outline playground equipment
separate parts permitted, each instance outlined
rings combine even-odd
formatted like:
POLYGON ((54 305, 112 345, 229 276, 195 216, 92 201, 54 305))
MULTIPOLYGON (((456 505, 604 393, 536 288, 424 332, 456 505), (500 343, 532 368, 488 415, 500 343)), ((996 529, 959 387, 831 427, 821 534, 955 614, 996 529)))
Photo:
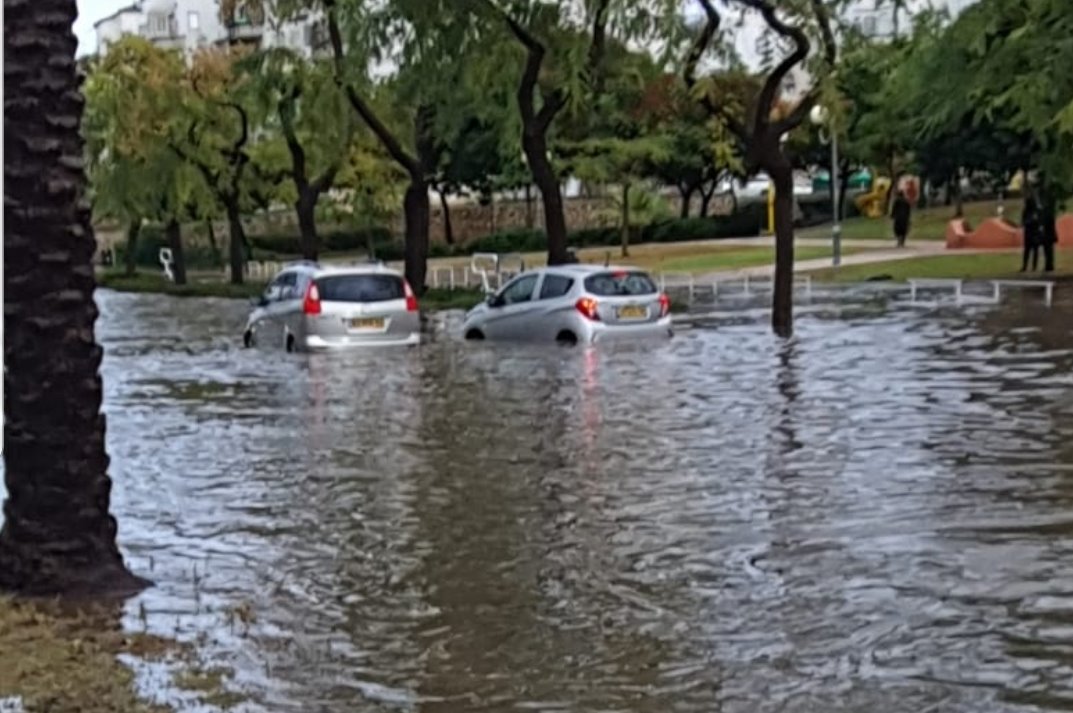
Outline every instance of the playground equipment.
POLYGON ((879 218, 885 215, 887 201, 891 185, 890 179, 885 177, 876 177, 873 183, 872 190, 855 197, 854 202, 861 215, 871 218, 879 218))
POLYGON ((482 290, 488 295, 503 285, 505 281, 526 270, 523 256, 519 253, 500 254, 496 253, 473 253, 470 266, 472 273, 480 278, 482 290), (518 267, 516 271, 505 270, 503 265, 509 261, 516 262, 518 267))
POLYGON ((163 269, 166 279, 170 282, 175 282, 174 274, 172 269, 173 261, 173 255, 170 248, 165 247, 159 249, 158 257, 163 269))

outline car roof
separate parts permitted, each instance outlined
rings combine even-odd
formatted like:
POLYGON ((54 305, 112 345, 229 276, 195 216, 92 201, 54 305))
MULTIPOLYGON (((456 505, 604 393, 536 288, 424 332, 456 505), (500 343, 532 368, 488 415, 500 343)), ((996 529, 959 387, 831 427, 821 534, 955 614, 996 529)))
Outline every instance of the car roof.
POLYGON ((382 262, 339 263, 323 264, 310 261, 301 261, 285 265, 281 271, 295 271, 312 273, 316 277, 334 275, 387 274, 397 276, 402 276, 399 272, 388 267, 382 262))
POLYGON ((544 268, 545 270, 558 272, 568 274, 587 276, 598 273, 617 272, 638 272, 648 274, 644 269, 634 266, 608 265, 610 266, 587 264, 570 264, 544 268))

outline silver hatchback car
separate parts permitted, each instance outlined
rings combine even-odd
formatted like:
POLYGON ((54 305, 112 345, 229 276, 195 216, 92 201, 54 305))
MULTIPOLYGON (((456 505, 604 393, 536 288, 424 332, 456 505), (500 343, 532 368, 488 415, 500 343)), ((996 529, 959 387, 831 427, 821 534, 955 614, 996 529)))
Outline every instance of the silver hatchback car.
POLYGON ((519 275, 466 314, 463 326, 463 337, 472 340, 491 339, 577 343, 592 343, 611 338, 671 337, 673 333, 669 299, 645 272, 629 267, 600 267, 575 264, 534 270, 519 275))
POLYGON ((321 266, 315 263, 296 263, 285 268, 273 278, 260 298, 253 301, 254 308, 248 319, 243 338, 244 345, 282 348, 288 351, 313 351, 372 346, 415 345, 420 342, 420 319, 416 297, 402 275, 379 264, 339 267, 321 266))

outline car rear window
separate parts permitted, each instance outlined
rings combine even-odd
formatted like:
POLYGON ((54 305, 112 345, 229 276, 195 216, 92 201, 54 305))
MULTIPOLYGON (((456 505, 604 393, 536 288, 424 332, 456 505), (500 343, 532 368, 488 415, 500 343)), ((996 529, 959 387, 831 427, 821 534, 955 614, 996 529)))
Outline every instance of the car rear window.
POLYGON ((599 273, 586 278, 584 285, 587 291, 598 296, 631 296, 652 294, 658 291, 656 285, 648 275, 641 272, 622 271, 616 272, 599 273))
POLYGON ((405 293, 402 279, 398 276, 386 274, 358 274, 321 277, 315 280, 321 301, 334 302, 378 302, 405 299, 405 293))

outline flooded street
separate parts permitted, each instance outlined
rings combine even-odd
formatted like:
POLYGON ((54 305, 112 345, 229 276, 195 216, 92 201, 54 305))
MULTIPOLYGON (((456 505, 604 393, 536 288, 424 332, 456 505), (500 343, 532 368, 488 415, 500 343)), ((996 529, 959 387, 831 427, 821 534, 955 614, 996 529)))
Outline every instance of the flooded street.
POLYGON ((1063 288, 1051 309, 1015 294, 1005 306, 922 309, 877 304, 800 318, 796 340, 783 344, 770 335, 764 316, 683 332, 670 343, 596 350, 472 345, 444 335, 416 350, 305 357, 238 349, 246 303, 98 293, 115 512, 130 565, 158 585, 127 606, 127 624, 199 641, 212 662, 231 667, 252 711, 354 711, 909 712, 1073 710, 1073 301, 1063 288))

